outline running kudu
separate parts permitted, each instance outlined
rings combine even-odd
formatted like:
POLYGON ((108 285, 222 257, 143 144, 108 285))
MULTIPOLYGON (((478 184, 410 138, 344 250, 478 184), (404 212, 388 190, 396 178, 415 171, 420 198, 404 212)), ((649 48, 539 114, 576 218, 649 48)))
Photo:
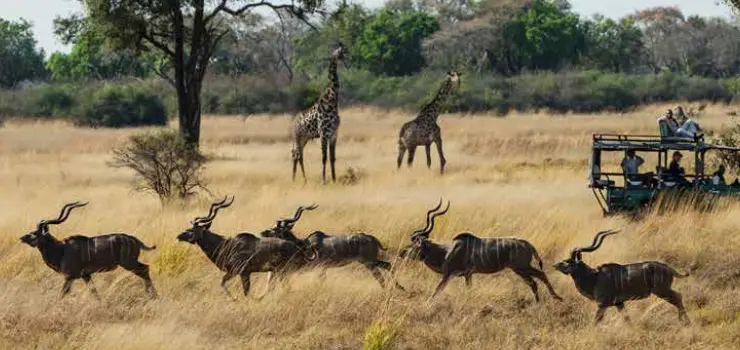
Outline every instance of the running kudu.
POLYGON ((65 222, 73 209, 87 205, 87 203, 75 202, 64 205, 57 219, 41 220, 34 231, 28 233, 20 238, 21 242, 33 247, 38 248, 46 265, 65 276, 65 280, 61 294, 62 298, 70 291, 72 282, 77 279, 82 279, 90 289, 91 293, 97 298, 98 294, 91 278, 92 273, 112 271, 119 266, 133 273, 144 280, 146 290, 152 298, 156 298, 157 294, 149 274, 149 266, 138 261, 139 255, 141 250, 149 251, 155 249, 155 246, 147 247, 144 243, 134 236, 122 233, 114 233, 91 237, 76 235, 70 236, 61 241, 55 238, 49 231, 49 225, 57 225, 65 222))
POLYGON ((229 202, 226 196, 222 201, 213 203, 206 217, 198 217, 191 221, 192 227, 186 230, 177 236, 178 240, 198 245, 206 255, 221 271, 225 272, 221 282, 221 286, 229 297, 233 298, 227 288, 226 283, 235 276, 240 276, 244 293, 247 297, 250 287, 250 277, 253 272, 269 272, 268 285, 264 294, 257 299, 261 298, 271 290, 272 275, 276 274, 281 280, 285 274, 295 270, 316 258, 315 248, 310 254, 311 247, 304 249, 291 242, 275 238, 268 238, 262 239, 250 233, 240 233, 228 239, 209 230, 219 210, 228 207, 233 203, 234 197, 229 202))
POLYGON ((626 301, 643 299, 653 294, 675 306, 678 310, 679 320, 686 324, 690 323, 683 304, 681 295, 672 289, 672 284, 674 277, 683 278, 689 274, 682 274, 666 264, 655 261, 648 261, 624 265, 613 263, 603 264, 594 269, 589 266, 582 261, 582 253, 588 253, 596 251, 601 245, 605 237, 620 232, 615 230, 598 232, 590 246, 573 249, 570 258, 557 263, 554 267, 564 274, 571 276, 580 294, 598 303, 598 308, 595 318, 596 324, 603 319, 606 309, 612 305, 622 312, 626 301))
POLYGON ((454 237, 451 243, 445 244, 438 244, 431 241, 429 236, 433 229, 435 218, 445 214, 449 208, 449 201, 444 211, 439 212, 442 202, 441 199, 438 205, 427 212, 427 222, 424 228, 411 233, 411 244, 401 251, 401 257, 407 257, 423 261, 430 269, 442 275, 442 279, 437 286, 433 294, 428 301, 430 301, 445 288, 450 279, 455 276, 463 276, 468 286, 472 286, 472 275, 476 273, 485 274, 492 274, 508 268, 522 278, 532 290, 536 301, 540 301, 537 285, 533 278, 540 279, 545 285, 552 296, 558 300, 562 300, 553 289, 546 275, 542 270, 542 260, 533 246, 526 240, 515 238, 480 238, 468 232, 461 233, 454 237), (530 265, 533 257, 539 262, 540 270, 530 265))

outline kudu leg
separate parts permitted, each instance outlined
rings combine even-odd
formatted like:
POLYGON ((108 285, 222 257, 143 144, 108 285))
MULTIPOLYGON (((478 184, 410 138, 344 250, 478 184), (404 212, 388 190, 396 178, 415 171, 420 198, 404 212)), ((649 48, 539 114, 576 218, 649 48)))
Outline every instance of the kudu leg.
POLYGON ((63 298, 70 292, 71 286, 75 278, 67 276, 66 275, 65 279, 61 292, 60 298, 63 298))
POLYGON ((621 303, 616 303, 615 306, 619 312, 623 314, 625 321, 629 322, 631 321, 629 317, 626 313, 624 313, 625 306, 624 303, 623 303, 619 302, 621 303))
POLYGON ((690 325, 690 321, 684 307, 681 294, 672 290, 669 290, 664 292, 655 292, 656 295, 662 299, 675 306, 678 310, 679 315, 678 316, 680 321, 685 325, 690 325))
POLYGON ((598 309, 595 316, 595 323, 597 324, 603 320, 604 316, 606 311, 609 306, 607 305, 599 305, 598 309))
POLYGON ((471 288, 472 286, 472 275, 470 274, 466 274, 468 275, 464 275, 464 276, 466 287, 471 288))
POLYGON ((395 280, 395 276, 391 273, 391 269, 392 265, 388 262, 382 261, 376 261, 377 267, 385 270, 389 272, 388 273, 392 275, 392 277, 394 284, 395 288, 396 288, 406 293, 406 289, 395 280))
POLYGON ((234 277, 234 275, 230 273, 226 273, 223 277, 220 285, 230 299, 235 300, 237 299, 229 292, 226 283, 234 277))
POLYGON ((83 275, 82 278, 85 283, 90 290, 91 294, 97 299, 100 300, 100 297, 94 283, 92 283, 91 276, 89 275, 83 275))
POLYGON ((152 299, 157 299, 158 295, 153 285, 149 272, 149 266, 142 263, 136 262, 135 266, 126 265, 128 266, 121 266, 125 269, 130 271, 139 277, 143 279, 145 285, 145 289, 152 299))
POLYGON ((535 297, 535 301, 538 302, 540 301, 537 284, 536 283, 530 274, 526 271, 512 270, 519 276, 520 276, 531 289, 535 297))
POLYGON ((542 281, 545 285, 549 292, 556 300, 561 301, 563 300, 555 291, 549 280, 544 272, 540 270, 533 268, 531 270, 531 275, 536 278, 542 281))
POLYGON ((443 276, 441 281, 440 281, 431 297, 427 300, 427 303, 431 303, 438 294, 445 288, 452 276, 450 273, 445 273, 443 276))
POLYGON ((251 277, 249 273, 241 273, 240 278, 242 283, 243 291, 244 296, 247 297, 248 296, 251 284, 251 277))

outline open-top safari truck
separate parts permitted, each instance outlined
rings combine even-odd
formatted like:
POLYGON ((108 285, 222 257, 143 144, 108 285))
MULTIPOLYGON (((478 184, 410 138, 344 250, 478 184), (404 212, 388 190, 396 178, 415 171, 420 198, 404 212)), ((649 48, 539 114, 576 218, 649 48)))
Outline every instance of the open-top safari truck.
MULTIPOLYGON (((727 195, 740 195, 740 185, 722 184, 713 184, 711 180, 712 175, 705 173, 705 156, 708 151, 727 151, 740 152, 740 148, 729 147, 705 143, 702 136, 694 138, 653 135, 594 134, 589 167, 589 185, 605 215, 627 212, 633 212, 651 205, 659 195, 667 193, 683 195, 687 193, 703 193, 720 196, 727 195), (657 153, 657 163, 653 171, 645 173, 641 170, 638 176, 633 175, 627 176, 621 168, 616 172, 602 172, 602 157, 609 152, 618 152, 621 160, 629 149, 644 156, 654 154, 646 158, 642 168, 650 168, 650 160, 657 153), (693 154, 693 174, 686 173, 683 176, 686 181, 681 182, 667 172, 671 154, 675 151, 681 152, 685 157, 687 166, 692 160, 689 154, 693 154)), ((661 129, 661 135, 665 132, 661 129)))

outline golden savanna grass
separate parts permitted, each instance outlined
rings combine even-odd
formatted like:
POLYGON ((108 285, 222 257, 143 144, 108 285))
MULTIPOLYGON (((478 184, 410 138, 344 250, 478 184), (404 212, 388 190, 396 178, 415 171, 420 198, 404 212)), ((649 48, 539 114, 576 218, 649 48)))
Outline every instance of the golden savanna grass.
MULTIPOLYGON (((438 158, 434 151, 432 172, 426 169, 423 149, 418 149, 414 168, 395 171, 397 130, 411 115, 368 108, 343 110, 338 147, 338 176, 346 176, 352 167, 355 179, 344 184, 320 185, 321 163, 318 142, 308 144, 306 156, 308 183, 290 181, 289 117, 205 117, 202 149, 214 158, 205 174, 215 198, 234 193, 235 205, 220 212, 211 229, 228 236, 242 231, 257 232, 272 225, 277 218, 290 215, 297 206, 318 202, 318 210, 305 213, 295 230, 300 236, 316 230, 337 234, 360 230, 374 234, 389 248, 388 258, 395 265, 397 280, 411 291, 411 295, 381 288, 361 266, 332 269, 323 282, 315 270, 297 274, 261 301, 241 297, 241 287, 236 279, 229 286, 241 299, 230 302, 219 287, 221 275, 198 248, 175 240, 193 217, 205 214, 211 198, 162 208, 155 197, 131 191, 132 173, 107 167, 111 149, 139 130, 82 130, 63 123, 9 121, 0 131, 0 347, 8 349, 228 349, 343 349, 374 348, 423 349, 674 349, 731 349, 740 341, 740 203, 727 202, 710 214, 687 209, 633 223, 621 217, 604 218, 586 184, 587 159, 592 132, 657 133, 655 117, 666 106, 655 106, 630 114, 569 115, 514 114, 507 117, 446 115, 440 118, 449 163, 445 176, 438 176, 438 158), (543 301, 536 305, 526 284, 508 270, 492 276, 475 275, 473 289, 466 289, 462 279, 454 279, 433 305, 424 304, 440 277, 419 263, 396 260, 395 251, 409 242, 409 233, 423 225, 425 212, 441 197, 451 200, 450 213, 440 218, 431 239, 442 242, 465 230, 484 236, 517 236, 531 241, 544 259, 548 276, 565 301, 556 303, 539 284, 543 301), (17 241, 41 219, 54 217, 65 202, 88 200, 89 206, 74 211, 67 222, 51 230, 59 239, 75 233, 131 232, 158 249, 141 255, 141 260, 152 266, 152 277, 161 298, 149 302, 140 279, 122 270, 93 276, 103 301, 96 301, 81 282, 76 282, 68 298, 58 299, 63 279, 43 264, 39 252, 17 241), (550 268, 575 246, 588 244, 597 230, 624 227, 623 233, 609 238, 598 252, 584 256, 589 264, 659 259, 692 276, 674 281, 674 288, 682 294, 693 326, 681 327, 674 307, 654 297, 628 304, 629 324, 612 308, 601 326, 592 325, 596 306, 578 294, 571 280, 550 268), (480 316, 486 305, 492 312, 480 316)), ((707 129, 715 131, 734 122, 723 107, 709 107, 699 121, 707 129)), ((263 292, 265 276, 254 275, 252 295, 263 292)))

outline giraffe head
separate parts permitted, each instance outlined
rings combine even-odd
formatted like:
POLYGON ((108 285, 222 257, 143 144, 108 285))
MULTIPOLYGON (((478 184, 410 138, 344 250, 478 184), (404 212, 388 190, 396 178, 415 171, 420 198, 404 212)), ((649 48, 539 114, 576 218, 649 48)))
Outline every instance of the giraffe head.
POLYGON ((347 50, 341 42, 339 42, 338 44, 337 42, 337 47, 333 50, 331 56, 332 60, 337 60, 342 61, 346 68, 347 64, 345 58, 347 51, 347 50))
POLYGON ((458 72, 454 70, 452 70, 447 72, 447 79, 453 83, 454 83, 459 86, 461 73, 458 72))

